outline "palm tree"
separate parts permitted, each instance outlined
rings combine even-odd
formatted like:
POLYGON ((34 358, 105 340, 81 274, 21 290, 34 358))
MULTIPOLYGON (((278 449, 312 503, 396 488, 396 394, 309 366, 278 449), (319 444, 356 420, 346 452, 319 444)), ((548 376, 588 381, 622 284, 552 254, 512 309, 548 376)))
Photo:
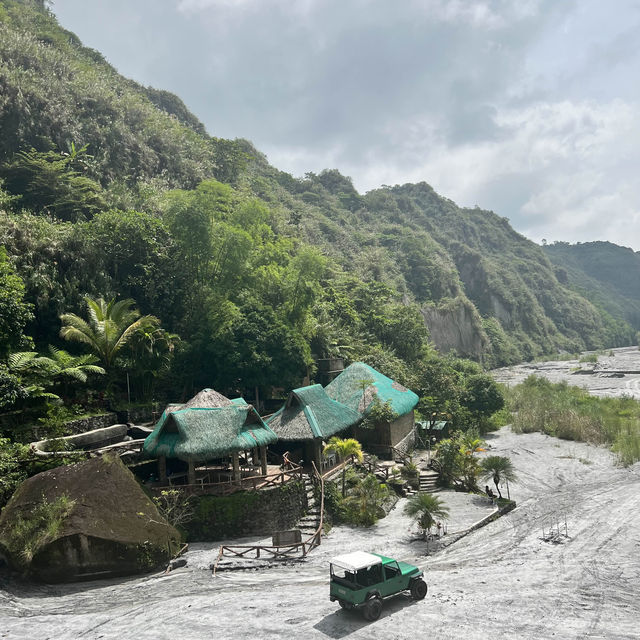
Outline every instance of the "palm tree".
POLYGON ((108 302, 101 298, 95 300, 87 296, 85 300, 88 308, 88 321, 72 313, 63 314, 60 318, 63 324, 60 334, 64 339, 85 344, 101 362, 104 368, 108 370, 112 368, 119 354, 135 333, 144 328, 159 326, 159 321, 156 317, 148 315, 140 317, 140 311, 131 307, 136 303, 131 299, 122 300, 117 302, 113 299, 108 302))
MULTIPOLYGON (((323 450, 323 455, 332 452, 337 454, 341 460, 343 460, 350 456, 355 456, 361 463, 363 459, 363 454, 361 444, 354 438, 342 439, 334 435, 325 446, 323 450)), ((345 497, 346 493, 346 465, 342 472, 342 496, 345 497)))
POLYGON ((499 486, 500 480, 515 481, 517 478, 512 462, 508 457, 500 456, 489 456, 482 460, 481 464, 481 468, 484 474, 483 478, 492 478, 501 499, 502 497, 499 486))
POLYGON ((27 389, 32 397, 46 397, 55 399, 59 396, 51 393, 41 393, 45 388, 53 385, 60 379, 65 387, 68 380, 74 380, 85 383, 89 373, 103 375, 106 370, 96 365, 97 359, 93 354, 87 354, 80 356, 74 356, 63 350, 49 346, 50 357, 40 355, 36 352, 18 352, 11 354, 8 360, 9 369, 13 372, 20 375, 31 385, 27 389))
POLYGON ((346 499, 346 503, 353 511, 356 521, 363 526, 372 526, 379 518, 384 516, 384 511, 382 507, 389 495, 389 491, 386 485, 380 483, 373 474, 368 474, 353 490, 353 495, 346 499))
POLYGON ((440 497, 427 493, 420 492, 409 499, 404 509, 405 514, 415 518, 422 531, 423 536, 426 538, 426 534, 436 522, 436 519, 446 520, 449 516, 449 510, 440 497))

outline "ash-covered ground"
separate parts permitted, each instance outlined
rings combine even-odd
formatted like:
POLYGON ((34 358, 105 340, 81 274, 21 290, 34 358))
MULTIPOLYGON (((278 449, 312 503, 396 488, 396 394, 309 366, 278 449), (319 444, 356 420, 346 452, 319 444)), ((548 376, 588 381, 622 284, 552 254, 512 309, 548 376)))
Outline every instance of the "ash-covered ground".
MULTIPOLYGON (((267 569, 222 572, 213 578, 207 566, 215 560, 218 544, 194 545, 187 555, 189 566, 169 574, 59 586, 33 586, 4 581, 0 593, 0 637, 13 639, 134 639, 175 640, 243 638, 466 638, 638 638, 640 607, 640 464, 628 469, 616 467, 614 456, 604 449, 560 440, 538 434, 516 435, 507 428, 489 436, 490 453, 511 456, 520 480, 509 488, 518 505, 511 513, 429 556, 402 510, 402 499, 389 516, 370 529, 335 527, 306 561, 267 569), (356 613, 343 611, 328 599, 328 559, 334 555, 357 549, 380 552, 417 564, 425 570, 430 593, 419 603, 402 594, 386 601, 380 620, 368 624, 356 613), (542 540, 552 526, 566 532, 568 537, 560 536, 557 543, 542 540)), ((452 510, 448 536, 466 528, 493 509, 483 498, 448 492, 442 494, 452 510)))
POLYGON ((530 375, 534 375, 545 378, 554 383, 565 381, 571 385, 580 386, 594 395, 615 397, 628 396, 640 399, 640 350, 635 346, 608 350, 598 357, 597 363, 581 362, 577 359, 528 363, 497 369, 491 372, 495 380, 512 386, 521 383, 530 375))

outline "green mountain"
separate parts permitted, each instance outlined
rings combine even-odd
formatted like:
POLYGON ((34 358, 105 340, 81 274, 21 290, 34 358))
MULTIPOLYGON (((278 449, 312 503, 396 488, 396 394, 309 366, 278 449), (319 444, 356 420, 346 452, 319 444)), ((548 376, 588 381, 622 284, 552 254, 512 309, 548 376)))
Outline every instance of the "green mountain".
POLYGON ((59 317, 64 311, 83 312, 83 295, 133 297, 143 313, 156 314, 164 327, 182 338, 173 373, 183 386, 252 387, 276 379, 284 386, 299 384, 316 357, 340 356, 365 360, 391 376, 406 380, 414 364, 428 352, 427 337, 441 353, 452 351, 491 366, 512 363, 562 349, 573 351, 629 344, 634 337, 629 318, 615 314, 590 291, 581 291, 541 248, 513 230, 506 219, 486 210, 461 208, 424 183, 380 188, 362 195, 335 169, 296 178, 275 168, 247 141, 212 138, 177 96, 124 79, 98 54, 62 28, 41 0, 0 0, 0 245, 5 246, 10 264, 24 284, 24 302, 31 306, 33 318, 23 329, 40 346, 58 343, 59 317))
POLYGON ((572 289, 591 301, 595 306, 607 312, 621 323, 627 323, 636 330, 640 330, 640 254, 629 248, 619 246, 609 242, 592 242, 572 244, 564 242, 556 242, 544 247, 544 252, 553 264, 559 279, 572 289))

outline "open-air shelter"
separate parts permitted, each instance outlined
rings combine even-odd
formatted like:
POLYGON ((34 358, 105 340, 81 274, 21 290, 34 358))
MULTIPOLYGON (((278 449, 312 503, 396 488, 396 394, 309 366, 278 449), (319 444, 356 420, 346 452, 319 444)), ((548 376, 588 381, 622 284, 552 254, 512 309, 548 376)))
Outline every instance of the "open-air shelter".
POLYGON ((240 453, 248 451, 258 451, 262 476, 267 474, 267 462, 266 447, 277 440, 276 434, 267 426, 253 407, 241 399, 230 400, 208 388, 183 405, 169 405, 144 443, 143 450, 148 456, 157 458, 159 478, 162 483, 167 483, 166 460, 173 457, 188 464, 188 484, 196 484, 196 465, 222 458, 231 457, 234 481, 241 480, 240 453))

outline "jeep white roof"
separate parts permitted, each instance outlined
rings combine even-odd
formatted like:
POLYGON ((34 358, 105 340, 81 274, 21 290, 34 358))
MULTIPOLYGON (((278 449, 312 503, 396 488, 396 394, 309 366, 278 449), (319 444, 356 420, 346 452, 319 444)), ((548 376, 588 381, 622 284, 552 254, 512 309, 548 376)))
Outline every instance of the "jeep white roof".
POLYGON ((382 559, 378 556, 367 552, 358 551, 334 557, 330 563, 351 571, 355 571, 382 563, 382 559))

